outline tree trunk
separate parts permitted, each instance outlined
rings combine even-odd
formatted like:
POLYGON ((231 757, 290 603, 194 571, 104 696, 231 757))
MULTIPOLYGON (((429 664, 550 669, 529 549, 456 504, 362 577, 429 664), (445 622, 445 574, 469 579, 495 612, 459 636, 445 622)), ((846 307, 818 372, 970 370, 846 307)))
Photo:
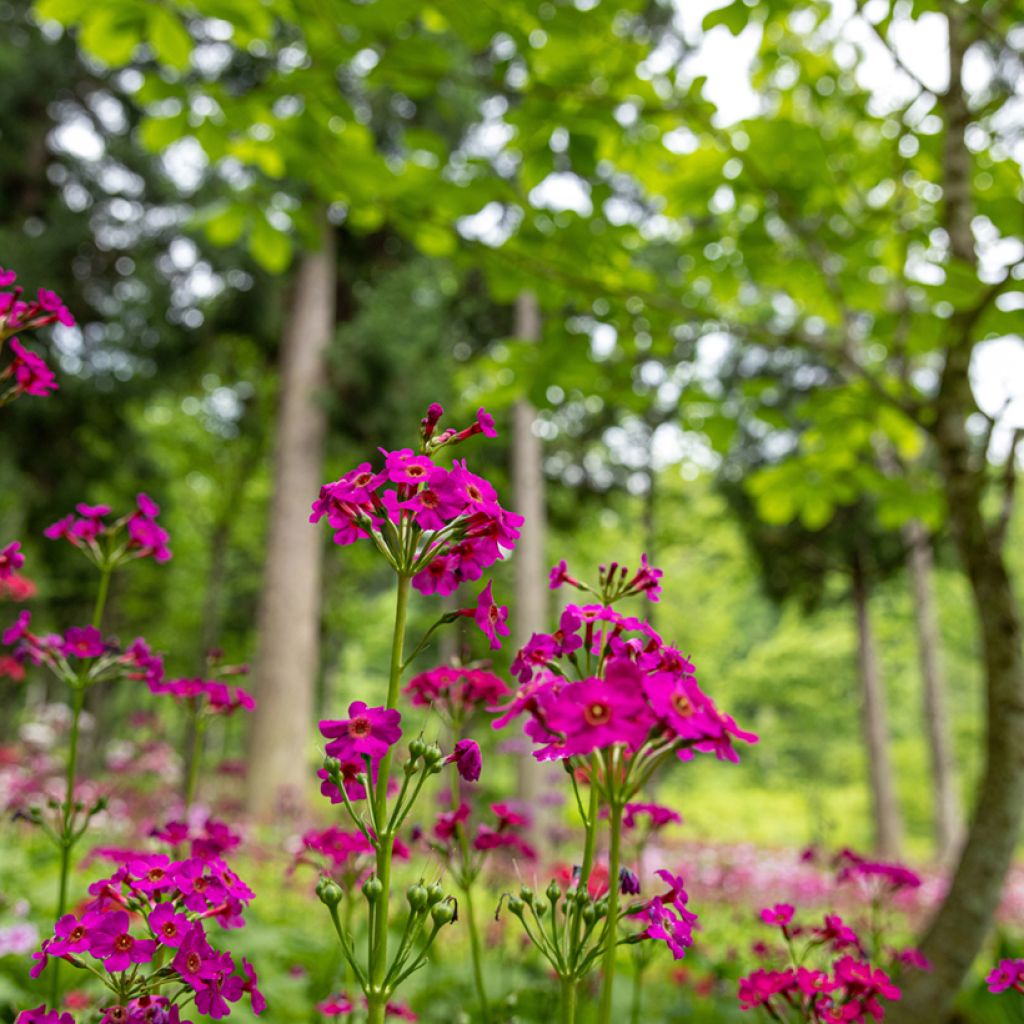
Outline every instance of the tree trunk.
POLYGON ((915 623, 922 685, 923 713, 932 775, 934 828, 936 856, 940 863, 949 864, 956 853, 961 836, 962 813, 958 794, 956 774, 946 703, 945 682, 941 656, 941 640, 932 587, 933 559, 931 544, 921 523, 914 519, 905 527, 904 536, 908 546, 908 567, 912 583, 915 623))
MULTIPOLYGON (((517 649, 525 644, 533 633, 547 631, 547 584, 544 546, 546 522, 545 497, 541 440, 534 431, 535 410, 526 398, 517 401, 512 410, 512 474, 513 508, 526 519, 515 551, 515 613, 512 639, 517 649)), ((546 791, 544 766, 528 755, 518 758, 517 796, 533 811, 532 840, 543 845, 547 823, 541 800, 546 791)), ((535 296, 527 291, 518 296, 516 304, 515 333, 517 338, 537 342, 540 337, 540 314, 535 296)))
POLYGON ((869 611, 869 590, 861 554, 855 554, 852 559, 852 592, 855 608, 858 638, 858 668, 862 698, 862 723, 868 763, 874 827, 874 846, 877 853, 888 858, 899 859, 903 832, 902 818, 894 786, 894 775, 890 754, 885 689, 879 666, 869 611))
MULTIPOLYGON (((958 340, 947 352, 936 403, 936 421, 933 429, 953 538, 969 582, 979 627, 986 686, 986 760, 968 835, 947 895, 923 935, 919 948, 934 966, 930 973, 915 973, 907 977, 902 1001, 893 1007, 891 1024, 919 1024, 923 1021, 942 1021, 988 933, 1015 850, 1024 814, 1024 664, 1020 613, 1003 554, 1000 535, 986 521, 982 513, 987 473, 987 451, 973 457, 966 422, 977 410, 969 379, 972 350, 973 315, 969 312, 952 317, 951 328, 961 327, 958 340)), ((961 82, 962 62, 969 44, 963 12, 951 5, 947 19, 949 30, 949 88, 940 98, 946 121, 944 165, 945 224, 954 258, 975 265, 970 190, 971 158, 963 136, 970 117, 961 82)))
POLYGON ((281 373, 272 498, 266 560, 259 612, 259 640, 254 686, 257 707, 251 722, 247 802, 249 811, 261 818, 300 804, 312 781, 307 754, 312 720, 319 653, 319 623, 322 559, 321 532, 308 524, 309 509, 322 481, 327 417, 316 395, 324 382, 326 352, 336 320, 336 262, 333 230, 324 222, 321 249, 303 254, 297 270, 291 310, 282 341, 281 373))

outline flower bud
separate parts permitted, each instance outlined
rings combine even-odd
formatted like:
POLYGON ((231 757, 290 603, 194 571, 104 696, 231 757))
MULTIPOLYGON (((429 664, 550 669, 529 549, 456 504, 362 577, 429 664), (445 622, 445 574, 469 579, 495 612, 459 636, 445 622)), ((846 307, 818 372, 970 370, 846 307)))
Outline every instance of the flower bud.
POLYGON ((556 881, 552 880, 547 887, 545 895, 552 906, 556 906, 562 895, 561 890, 556 881))
POLYGON ((416 738, 409 744, 409 751, 411 759, 415 760, 421 757, 423 757, 426 750, 426 745, 421 738, 416 738))
POLYGON ((372 904, 379 898, 383 891, 383 885, 379 878, 373 875, 362 885, 362 891, 368 902, 372 904))
POLYGON ((582 907, 586 905, 590 902, 589 894, 587 891, 586 887, 584 887, 575 891, 575 901, 578 907, 582 907))
POLYGON ((521 917, 524 911, 524 903, 520 897, 513 895, 508 898, 508 906, 510 911, 517 917, 521 917))
POLYGON ((533 909, 538 917, 543 917, 548 909, 548 905, 546 901, 542 899, 536 899, 533 904, 533 909))
POLYGON ((421 884, 418 883, 409 887, 407 891, 407 899, 411 909, 415 912, 422 910, 427 906, 428 898, 428 893, 426 888, 421 884))
POLYGON ((437 743, 433 743, 426 747, 423 754, 425 760, 428 766, 433 768, 440 765, 444 757, 443 752, 437 743))
POLYGON ((594 905, 588 901, 580 910, 580 916, 584 923, 589 924, 595 920, 596 912, 594 905))
POLYGON ((531 887, 523 885, 520 890, 520 896, 527 905, 532 905, 534 900, 534 893, 531 887))
POLYGON ((331 879, 326 877, 322 877, 316 887, 316 894, 320 901, 330 908, 336 907, 341 901, 343 897, 343 893, 340 887, 331 879))
POLYGON ((456 908, 454 902, 445 901, 435 904, 431 909, 431 916, 435 926, 439 927, 450 923, 455 919, 456 913, 456 908))
POLYGON ((427 889, 427 902, 429 906, 433 906, 439 902, 444 898, 444 892, 439 882, 434 882, 427 889))

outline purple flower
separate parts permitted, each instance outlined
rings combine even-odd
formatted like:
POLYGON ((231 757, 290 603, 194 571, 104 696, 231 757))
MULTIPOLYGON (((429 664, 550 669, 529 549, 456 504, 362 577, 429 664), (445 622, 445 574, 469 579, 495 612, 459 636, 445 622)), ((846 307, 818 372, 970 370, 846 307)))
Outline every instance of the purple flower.
POLYGON ((134 963, 146 963, 151 960, 157 947, 156 940, 140 940, 131 935, 129 915, 124 911, 115 911, 101 916, 97 925, 89 930, 89 944, 92 955, 104 961, 108 973, 117 973, 125 970, 134 963))
POLYGON ((619 882, 620 892, 625 895, 635 895, 640 893, 640 885, 638 876, 626 867, 621 867, 619 873, 619 882))
POLYGON ((375 761, 383 757, 391 747, 401 738, 402 732, 400 725, 401 715, 397 710, 380 707, 370 709, 363 701, 354 701, 349 707, 350 718, 346 720, 323 720, 318 724, 322 735, 330 741, 325 748, 327 755, 341 759, 369 757, 375 761))
POLYGON ((24 555, 20 553, 20 542, 15 541, 0 549, 0 580, 10 579, 19 568, 23 567, 25 560, 24 555))
POLYGON ((161 945, 171 948, 179 948, 184 941, 189 928, 189 920, 187 916, 175 912, 173 904, 169 903, 160 903, 149 916, 148 923, 153 934, 161 945))
POLYGON ((74 1019, 70 1013, 62 1013, 57 1010, 48 1010, 44 1004, 34 1009, 22 1011, 16 1019, 15 1024, 75 1024, 74 1019))
POLYGON ((244 957, 242 963, 246 979, 243 985, 243 989, 250 997, 250 1004, 254 1014, 259 1015, 266 1007, 266 1000, 257 986, 258 979, 255 969, 244 957))
POLYGON ((10 338, 9 345, 14 357, 8 372, 13 371, 17 392, 37 397, 46 397, 58 389, 55 375, 38 355, 24 348, 16 338, 10 338))
POLYGON ((62 647, 62 652, 65 656, 81 658, 93 658, 98 657, 104 653, 105 647, 102 636, 99 630, 91 626, 85 627, 72 627, 67 630, 62 647))
POLYGON ((245 991, 243 979, 232 973, 234 966, 233 959, 229 953, 218 953, 207 959, 206 968, 205 984, 196 991, 195 1000, 196 1010, 215 1019, 228 1016, 231 1012, 227 1002, 237 1002, 245 991))
POLYGON ((508 615, 508 608, 504 606, 499 606, 494 602, 492 594, 492 582, 489 582, 479 596, 476 610, 465 610, 464 614, 472 614, 474 620, 490 641, 490 648, 498 651, 502 645, 497 635, 507 636, 511 633, 506 622, 508 615))
POLYGON ((764 923, 785 929, 793 920, 795 909, 792 905, 786 904, 777 904, 769 908, 762 909, 760 912, 760 918, 764 923))
POLYGON ((985 980, 990 992, 994 994, 999 994, 1011 988, 1024 991, 1024 959, 1001 959, 998 964, 987 976, 985 980))
POLYGON ((479 780, 482 768, 482 760, 478 744, 473 739, 464 739, 457 742, 453 752, 445 760, 446 764, 454 762, 460 777, 469 782, 475 782, 479 780))
POLYGON ((216 955, 207 941, 202 925, 198 922, 194 922, 188 931, 171 964, 185 983, 195 990, 205 987, 206 983, 218 970, 216 955))

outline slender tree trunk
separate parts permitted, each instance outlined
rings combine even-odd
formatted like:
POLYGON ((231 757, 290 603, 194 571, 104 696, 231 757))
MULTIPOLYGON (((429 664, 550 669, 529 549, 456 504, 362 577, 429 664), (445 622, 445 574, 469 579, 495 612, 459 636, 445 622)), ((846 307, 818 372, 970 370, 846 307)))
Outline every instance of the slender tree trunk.
POLYGON ((874 827, 874 843, 876 852, 885 857, 899 858, 903 832, 902 818, 895 790, 893 769, 891 761, 885 690, 881 674, 869 612, 869 590, 861 554, 854 554, 852 561, 852 592, 855 608, 858 638, 858 668, 862 697, 862 722, 868 763, 874 827))
MULTIPOLYGON (((519 399, 512 408, 512 486, 515 511, 524 516, 525 521, 515 554, 515 611, 513 641, 517 648, 525 644, 533 633, 547 630, 547 586, 544 545, 546 528, 545 494, 541 440, 534 431, 536 412, 526 399, 519 399)), ((543 814, 541 798, 546 789, 544 767, 528 755, 518 760, 517 797, 533 810, 532 840, 543 843, 547 815, 543 814)), ((540 313, 534 294, 524 291, 517 297, 514 333, 520 339, 536 342, 540 339, 540 313)))
POLYGON ((321 533, 308 524, 309 509, 322 481, 327 417, 316 395, 324 382, 326 351, 336 320, 336 262, 333 229, 324 221, 320 250, 304 253, 298 265, 290 315, 283 335, 274 474, 267 552, 259 614, 259 643, 254 684, 257 707, 251 723, 247 804, 251 813, 264 818, 300 802, 310 783, 307 749, 310 734, 319 654, 319 623, 322 559, 321 533))
POLYGON ((933 555, 930 541, 921 523, 914 519, 905 527, 904 534, 908 547, 908 567, 912 584, 915 622, 922 686, 924 720, 932 775, 936 858, 943 864, 949 863, 955 854, 961 837, 962 813, 958 794, 954 755, 950 734, 941 651, 941 639, 935 606, 932 581, 933 555))
MULTIPOLYGON (((977 410, 969 379, 972 350, 973 318, 969 312, 952 318, 951 329, 960 329, 958 340, 947 352, 940 382, 933 435, 939 458, 952 535, 970 586, 979 628, 986 689, 986 760, 969 831, 947 894, 923 936, 919 949, 933 964, 932 972, 912 974, 906 980, 902 999, 890 1013, 891 1024, 941 1023, 988 933, 1014 855, 1024 816, 1024 664, 1021 616, 1003 554, 1000 533, 985 521, 982 510, 987 476, 987 452, 973 453, 966 422, 977 410)), ((949 4, 949 88, 940 98, 946 121, 944 164, 945 223, 953 257, 973 265, 976 261, 971 232, 970 155, 963 136, 970 117, 961 81, 962 60, 970 43, 965 25, 966 12, 949 4)))

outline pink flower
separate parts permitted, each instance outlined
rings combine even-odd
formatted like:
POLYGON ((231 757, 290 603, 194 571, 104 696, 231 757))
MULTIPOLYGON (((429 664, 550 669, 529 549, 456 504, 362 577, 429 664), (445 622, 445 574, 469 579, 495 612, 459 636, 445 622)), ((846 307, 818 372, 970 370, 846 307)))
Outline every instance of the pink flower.
POLYGON ((453 753, 446 758, 444 763, 455 763, 459 775, 468 782, 475 782, 479 780, 482 768, 482 760, 478 744, 473 739, 463 739, 456 743, 453 753))
POLYGON ((439 814, 434 827, 434 834, 445 843, 454 837, 457 831, 459 824, 468 818, 470 811, 468 804, 462 802, 456 810, 439 814))
POLYGON ((504 606, 499 606, 494 602, 492 594, 492 583, 490 581, 479 596, 476 610, 471 612, 475 621, 490 641, 490 649, 497 650, 502 647, 497 635, 508 636, 510 631, 506 623, 508 615, 508 608, 504 606))
POLYGON ((15 1024, 75 1024, 73 1016, 69 1013, 56 1010, 47 1010, 44 1004, 34 1009, 22 1011, 16 1019, 15 1024))
POLYGON ((253 1014, 260 1015, 266 1007, 266 1000, 257 985, 258 979, 255 969, 244 957, 242 962, 245 979, 242 990, 250 996, 250 1004, 253 1014))
POLYGON ((999 994, 1011 988, 1024 992, 1024 959, 1001 959, 998 964, 985 978, 990 993, 999 994))
POLYGON ((796 972, 790 968, 780 972, 761 969, 756 970, 746 977, 741 979, 739 985, 739 1002, 741 1010, 747 1010, 769 1004, 774 997, 790 991, 796 987, 796 972))
POLYGON ((160 903, 149 916, 148 921, 150 928, 156 939, 161 945, 171 948, 179 948, 184 940, 189 928, 189 918, 183 914, 176 913, 171 903, 160 903))
POLYGON ((55 375, 40 357, 23 347, 16 338, 10 338, 9 345, 14 357, 8 372, 13 371, 17 392, 37 397, 46 397, 58 388, 55 375))
POLYGON ((102 915, 97 925, 89 931, 90 952, 98 959, 103 960, 108 973, 116 973, 124 971, 134 963, 148 963, 153 957, 158 944, 153 940, 140 940, 131 935, 129 915, 122 910, 102 915))
POLYGON ((679 814, 670 808, 654 803, 626 803, 623 819, 623 826, 627 829, 632 829, 636 827, 638 817, 643 816, 649 818, 651 829, 661 828, 670 823, 681 823, 683 819, 679 814))
POLYGON ((85 627, 71 627, 66 631, 62 648, 62 652, 66 657, 89 658, 96 658, 103 654, 106 648, 100 631, 93 626, 85 627))
POLYGON ((646 554, 641 555, 641 567, 637 572, 628 585, 629 590, 636 593, 645 593, 650 601, 655 602, 659 600, 662 587, 660 581, 664 574, 662 570, 653 567, 648 563, 646 554))
POLYGON ((325 1016, 330 1017, 337 1017, 350 1015, 354 1012, 355 1006, 348 997, 343 993, 331 997, 328 999, 317 1003, 316 1007, 319 1012, 325 1016))
POLYGON ((101 915, 94 913, 87 913, 80 919, 73 914, 66 914, 58 920, 54 927, 54 937, 49 943, 47 950, 49 956, 61 956, 71 953, 79 953, 87 951, 90 946, 90 930, 100 920, 101 915))
POLYGON ((24 555, 20 553, 21 543, 14 540, 5 547, 0 549, 0 580, 7 580, 14 576, 16 570, 22 567, 25 562, 24 555))
POLYGON ((784 929, 792 922, 795 913, 795 909, 792 905, 786 904, 777 904, 769 908, 762 909, 760 912, 760 918, 764 923, 780 927, 784 929))
POLYGON ((404 449, 391 452, 381 451, 385 456, 385 468, 384 472, 388 480, 395 483, 419 485, 426 482, 431 471, 437 468, 431 459, 425 456, 416 455, 411 449, 404 449))
POLYGON ((382 707, 370 708, 362 701, 354 701, 349 707, 350 718, 346 720, 324 720, 319 723, 321 734, 330 741, 325 748, 327 755, 341 759, 369 757, 375 760, 382 758, 402 736, 400 725, 401 716, 399 711, 382 707))

